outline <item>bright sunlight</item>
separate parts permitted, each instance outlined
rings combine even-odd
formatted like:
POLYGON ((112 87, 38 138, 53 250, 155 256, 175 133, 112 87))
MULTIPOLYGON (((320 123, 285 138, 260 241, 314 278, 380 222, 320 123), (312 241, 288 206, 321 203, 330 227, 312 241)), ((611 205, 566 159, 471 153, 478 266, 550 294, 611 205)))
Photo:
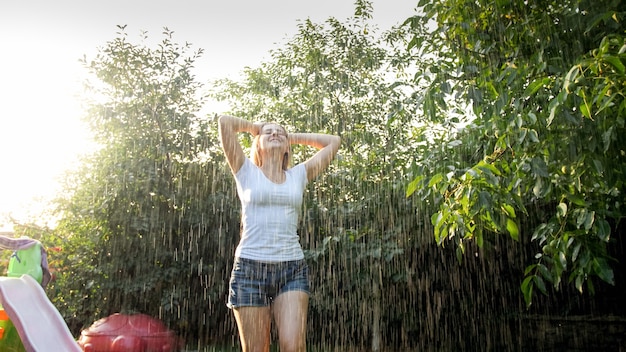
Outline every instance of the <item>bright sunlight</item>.
POLYGON ((8 230, 9 217, 24 222, 46 223, 45 219, 40 219, 40 212, 59 189, 58 181, 66 170, 75 163, 79 154, 87 148, 84 130, 81 126, 79 101, 74 98, 80 87, 79 75, 81 68, 77 60, 68 62, 60 60, 56 63, 54 56, 44 56, 40 54, 53 50, 63 50, 58 47, 58 43, 53 43, 21 41, 18 37, 7 45, 20 55, 3 55, 0 59, 0 67, 2 71, 3 83, 0 87, 0 93, 3 98, 2 115, 0 122, 0 146, 2 153, 0 180, 0 229, 8 230))

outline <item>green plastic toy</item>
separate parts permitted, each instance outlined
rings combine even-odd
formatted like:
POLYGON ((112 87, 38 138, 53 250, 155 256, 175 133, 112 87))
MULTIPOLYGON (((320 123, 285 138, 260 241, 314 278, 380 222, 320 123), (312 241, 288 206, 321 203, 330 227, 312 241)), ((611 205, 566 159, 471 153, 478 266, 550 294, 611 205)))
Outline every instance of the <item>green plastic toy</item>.
MULTIPOLYGON (((41 284, 43 277, 43 270, 41 266, 42 254, 42 248, 41 244, 37 243, 28 248, 17 250, 10 258, 7 272, 7 276, 12 277, 20 277, 24 274, 28 274, 41 284)), ((0 306, 0 351, 5 352, 25 352, 25 349, 18 333, 2 306, 0 306)))
POLYGON ((13 324, 4 310, 0 306, 0 350, 4 352, 25 352, 25 349, 18 333, 16 329, 13 324))
POLYGON ((28 274, 40 283, 42 282, 43 276, 43 271, 41 266, 42 252, 42 244, 37 243, 28 248, 18 250, 11 256, 8 267, 7 276, 12 277, 20 277, 24 274, 28 274))

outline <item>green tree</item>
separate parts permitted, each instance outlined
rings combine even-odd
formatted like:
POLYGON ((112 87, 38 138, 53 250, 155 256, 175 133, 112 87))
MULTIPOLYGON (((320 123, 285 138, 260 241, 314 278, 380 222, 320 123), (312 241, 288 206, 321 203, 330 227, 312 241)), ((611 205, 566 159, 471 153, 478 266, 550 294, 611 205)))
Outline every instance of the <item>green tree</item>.
MULTIPOLYGON (((209 128, 210 121, 198 114, 204 100, 201 94, 202 86, 192 74, 194 61, 202 54, 201 50, 189 54, 191 44, 180 45, 172 42, 172 32, 165 28, 162 41, 152 48, 144 43, 148 35, 142 34, 142 44, 132 44, 121 26, 117 38, 107 43, 93 60, 83 60, 91 78, 86 83, 86 118, 99 149, 85 159, 82 168, 68 179, 65 198, 59 201, 60 220, 53 243, 69 254, 62 262, 56 287, 56 300, 74 330, 99 318, 117 312, 140 312, 159 317, 183 335, 201 339, 210 337, 208 331, 224 319, 205 319, 209 308, 222 300, 227 269, 222 256, 229 254, 234 240, 225 236, 231 216, 223 205, 232 195, 224 170, 218 159, 215 130, 209 128)), ((213 310, 214 316, 227 315, 224 308, 213 310)))
POLYGON ((610 0, 598 1, 577 0, 563 1, 477 1, 451 0, 439 2, 419 1, 417 14, 404 22, 413 32, 407 48, 420 57, 415 78, 410 83, 424 88, 425 92, 420 98, 421 112, 432 124, 445 129, 424 128, 423 147, 415 151, 421 157, 415 168, 417 175, 406 192, 434 202, 438 208, 432 217, 437 243, 453 241, 460 259, 469 240, 474 240, 481 247, 492 233, 506 233, 515 240, 529 235, 538 248, 535 262, 528 265, 521 287, 527 304, 531 304, 534 289, 547 293, 547 282, 558 290, 564 277, 582 293, 585 286, 593 292, 593 276, 612 284, 614 279, 607 248, 617 224, 626 214, 623 199, 626 168, 626 145, 623 138, 626 107, 624 83, 626 58, 625 25, 626 9, 623 2, 610 0))

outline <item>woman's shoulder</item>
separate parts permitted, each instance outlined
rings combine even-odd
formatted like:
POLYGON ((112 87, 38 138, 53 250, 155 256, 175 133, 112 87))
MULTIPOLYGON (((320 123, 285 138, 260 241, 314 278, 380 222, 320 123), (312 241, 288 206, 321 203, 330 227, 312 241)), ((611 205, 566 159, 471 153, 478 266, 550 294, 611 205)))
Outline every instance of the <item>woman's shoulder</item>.
POLYGON ((247 157, 245 157, 243 163, 240 168, 234 176, 239 177, 244 174, 249 173, 256 168, 255 167, 255 166, 251 159, 247 157))
POLYGON ((301 172, 301 170, 305 170, 305 164, 303 163, 299 163, 295 165, 294 165, 288 169, 287 168, 287 172, 301 172))
POLYGON ((306 168, 306 167, 304 163, 300 163, 293 166, 289 169, 286 171, 294 175, 295 175, 299 178, 303 178, 305 181, 307 177, 306 168))

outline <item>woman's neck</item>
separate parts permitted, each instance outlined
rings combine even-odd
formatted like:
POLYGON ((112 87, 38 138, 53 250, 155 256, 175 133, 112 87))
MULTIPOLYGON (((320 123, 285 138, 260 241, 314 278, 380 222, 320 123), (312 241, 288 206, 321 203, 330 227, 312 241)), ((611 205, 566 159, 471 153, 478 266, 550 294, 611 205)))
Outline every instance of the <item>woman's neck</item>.
POLYGON ((283 167, 283 162, 282 158, 277 154, 273 155, 269 153, 264 156, 263 161, 261 168, 266 177, 274 182, 279 183, 284 182, 285 178, 283 167))
POLYGON ((268 179, 275 183, 283 183, 285 180, 285 174, 282 168, 282 164, 272 163, 264 163, 261 167, 262 171, 268 179))

